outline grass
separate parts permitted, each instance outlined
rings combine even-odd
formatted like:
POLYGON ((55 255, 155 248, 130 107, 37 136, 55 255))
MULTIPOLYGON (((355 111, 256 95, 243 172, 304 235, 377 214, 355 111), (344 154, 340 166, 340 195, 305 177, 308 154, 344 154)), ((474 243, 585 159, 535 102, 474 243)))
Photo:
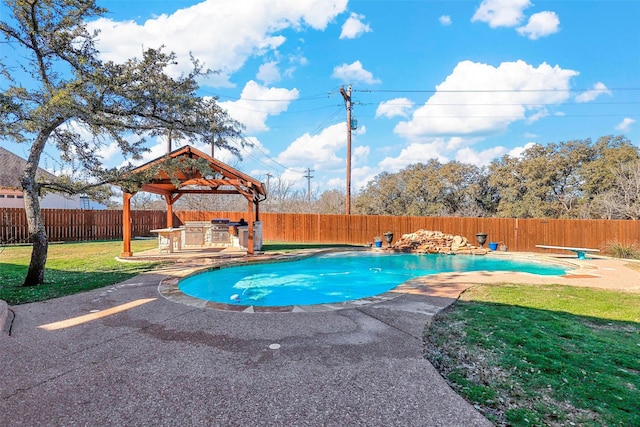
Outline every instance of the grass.
MULTIPOLYGON (((25 278, 31 255, 31 246, 8 246, 0 249, 0 299, 5 300, 8 304, 13 305, 45 300, 111 285, 157 267, 159 263, 146 262, 142 263, 126 263, 115 260, 122 250, 122 241, 109 241, 105 242, 86 242, 55 244, 49 246, 44 285, 25 287, 20 286, 25 278)), ((131 244, 134 252, 146 250, 157 246, 157 240, 133 240, 131 244)))
POLYGON ((464 293, 458 302, 437 316, 424 332, 426 356, 457 391, 477 407, 497 425, 524 426, 560 426, 569 425, 592 426, 623 426, 640 425, 640 294, 551 285, 541 286, 504 284, 475 286, 464 293))

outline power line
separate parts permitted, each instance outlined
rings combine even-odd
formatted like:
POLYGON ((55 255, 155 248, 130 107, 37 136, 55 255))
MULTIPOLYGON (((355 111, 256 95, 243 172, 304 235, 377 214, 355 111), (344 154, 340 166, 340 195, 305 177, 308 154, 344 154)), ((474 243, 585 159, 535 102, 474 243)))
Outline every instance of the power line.
MULTIPOLYGON (((477 103, 473 102, 443 103, 431 103, 431 102, 419 105, 422 107, 441 106, 512 106, 535 107, 544 107, 557 105, 560 106, 575 105, 592 107, 602 105, 636 105, 640 104, 640 101, 623 101, 619 102, 599 102, 595 103, 585 102, 564 102, 555 104, 533 103, 477 103)), ((394 102, 392 106, 415 106, 417 103, 398 103, 394 102)), ((379 105, 379 102, 370 102, 366 103, 358 102, 357 105, 364 106, 379 105)))
POLYGON ((640 91, 640 87, 628 87, 624 88, 616 88, 596 89, 592 88, 582 89, 457 89, 453 90, 433 89, 365 89, 355 90, 355 92, 382 93, 515 93, 524 92, 561 93, 566 92, 570 93, 597 92, 605 93, 613 91, 640 91))
POLYGON ((324 99, 330 97, 333 91, 327 93, 323 93, 297 98, 244 98, 240 97, 217 94, 211 91, 204 89, 200 88, 200 92, 207 94, 207 95, 215 97, 219 99, 226 99, 230 101, 237 101, 244 100, 242 101, 261 102, 281 102, 285 101, 292 102, 296 102, 311 101, 315 100, 324 99))

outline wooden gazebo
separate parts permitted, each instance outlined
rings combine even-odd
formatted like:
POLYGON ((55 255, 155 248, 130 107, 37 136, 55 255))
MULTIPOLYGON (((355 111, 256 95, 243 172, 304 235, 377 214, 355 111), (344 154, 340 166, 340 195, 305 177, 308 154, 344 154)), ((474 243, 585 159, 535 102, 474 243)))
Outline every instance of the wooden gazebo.
MULTIPOLYGON (((214 176, 203 176, 199 170, 186 164, 184 168, 172 172, 172 176, 165 172, 161 171, 146 181, 138 190, 161 195, 165 198, 167 208, 167 215, 166 228, 173 228, 173 205, 183 194, 240 194, 248 200, 248 243, 247 248, 248 254, 254 254, 254 221, 259 221, 259 202, 266 200, 266 193, 263 183, 212 157, 190 146, 184 146, 139 167, 130 172, 133 174, 142 172, 169 159, 204 159, 208 164, 210 169, 214 172, 214 176), (177 186, 175 180, 180 181, 177 186)), ((131 220, 130 201, 136 192, 129 192, 123 188, 123 251, 120 257, 130 257, 134 254, 131 250, 131 220)))

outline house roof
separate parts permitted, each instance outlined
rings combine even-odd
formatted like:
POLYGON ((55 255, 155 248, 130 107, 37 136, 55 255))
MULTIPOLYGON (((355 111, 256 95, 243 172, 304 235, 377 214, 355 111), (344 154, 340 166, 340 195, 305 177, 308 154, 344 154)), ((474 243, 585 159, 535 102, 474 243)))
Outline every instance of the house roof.
MULTIPOLYGON (((26 160, 0 146, 0 187, 5 188, 13 188, 20 189, 22 188, 20 180, 26 166, 26 160)), ((35 176, 39 179, 52 179, 57 178, 53 174, 39 167, 35 176)))
MULTIPOLYGON (((212 171, 218 173, 222 177, 205 177, 197 170, 191 168, 179 171, 174 177, 180 181, 180 185, 176 186, 169 175, 161 171, 148 183, 143 185, 140 190, 162 195, 185 194, 191 193, 202 194, 241 194, 247 198, 257 202, 266 199, 266 191, 262 182, 188 145, 170 152, 167 157, 174 159, 178 158, 205 159, 212 171)), ((136 168, 131 172, 135 173, 143 171, 164 161, 167 156, 163 156, 136 168)))

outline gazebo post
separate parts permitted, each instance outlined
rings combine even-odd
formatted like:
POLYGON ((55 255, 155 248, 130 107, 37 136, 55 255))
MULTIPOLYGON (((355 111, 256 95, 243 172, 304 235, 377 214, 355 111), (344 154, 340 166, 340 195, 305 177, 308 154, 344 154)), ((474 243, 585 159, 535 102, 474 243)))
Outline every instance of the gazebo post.
POLYGON ((123 257, 130 257, 134 254, 131 250, 131 222, 130 201, 133 196, 133 194, 124 191, 123 196, 123 250, 120 256, 123 257))
POLYGON ((168 195, 164 195, 166 203, 167 211, 166 224, 166 228, 173 228, 173 201, 171 196, 170 194, 168 195))
POLYGON ((248 199, 248 212, 249 216, 248 227, 248 243, 247 252, 250 256, 254 254, 254 226, 255 216, 252 204, 252 200, 248 199))

